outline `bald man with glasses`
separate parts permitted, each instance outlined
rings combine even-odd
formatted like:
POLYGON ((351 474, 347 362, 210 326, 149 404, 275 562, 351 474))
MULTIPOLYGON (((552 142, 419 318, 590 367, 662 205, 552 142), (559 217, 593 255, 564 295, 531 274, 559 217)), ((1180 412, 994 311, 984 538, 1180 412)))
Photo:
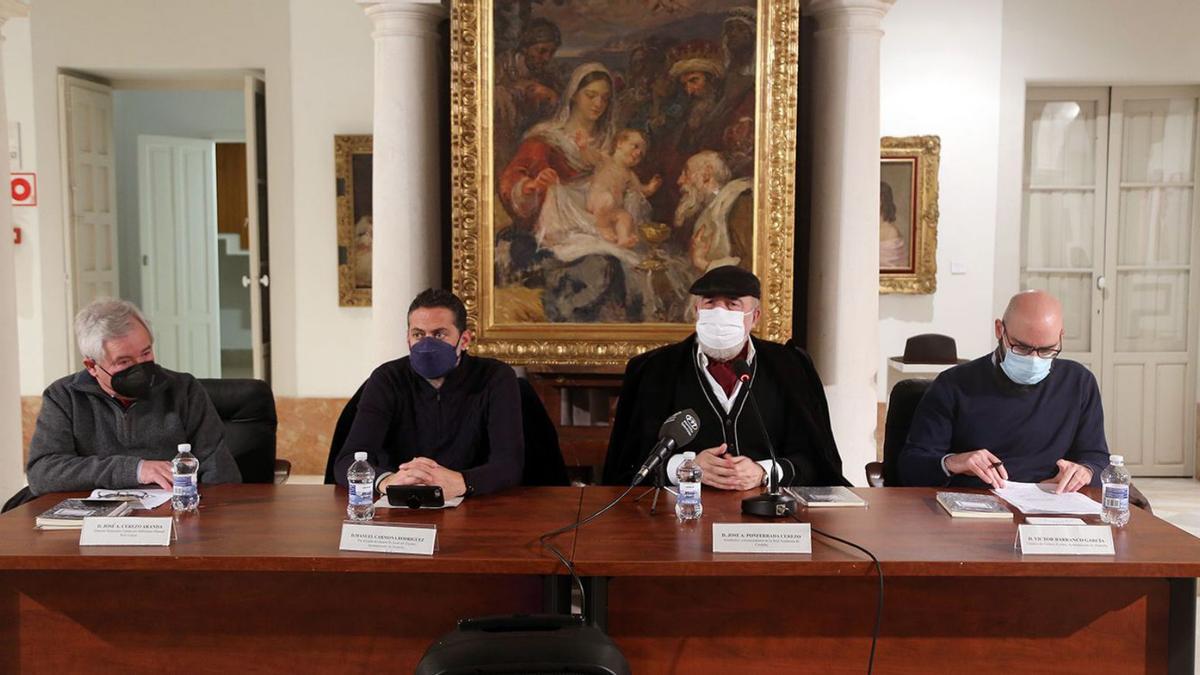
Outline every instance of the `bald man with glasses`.
POLYGON ((1109 461, 1100 395, 1094 375, 1080 363, 1061 358, 1063 329, 1060 301, 1044 291, 1025 291, 1012 297, 1002 319, 995 320, 996 348, 991 354, 942 372, 924 395, 915 412, 907 440, 899 456, 899 475, 906 486, 1002 487, 1005 481, 1056 483, 1056 492, 1072 492, 1089 485, 1099 486, 1100 473, 1109 461))

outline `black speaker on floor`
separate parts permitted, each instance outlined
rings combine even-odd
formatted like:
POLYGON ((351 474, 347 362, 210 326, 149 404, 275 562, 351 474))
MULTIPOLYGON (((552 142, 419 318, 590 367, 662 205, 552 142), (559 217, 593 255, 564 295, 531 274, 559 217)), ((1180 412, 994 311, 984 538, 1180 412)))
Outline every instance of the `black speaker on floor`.
POLYGON ((471 675, 487 673, 531 674, 629 675, 631 671, 624 656, 612 641, 600 629, 584 624, 582 617, 562 615, 514 615, 460 620, 457 628, 430 646, 415 670, 416 675, 471 675))

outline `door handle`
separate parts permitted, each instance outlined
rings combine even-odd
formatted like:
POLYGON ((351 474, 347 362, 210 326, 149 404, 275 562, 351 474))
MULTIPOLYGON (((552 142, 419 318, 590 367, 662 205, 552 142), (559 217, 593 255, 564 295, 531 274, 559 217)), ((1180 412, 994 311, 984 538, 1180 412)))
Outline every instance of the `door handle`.
POLYGON ((265 274, 262 274, 259 280, 259 283, 262 287, 267 288, 269 287, 269 276, 265 274))
POLYGON ((249 288, 252 282, 251 278, 249 276, 243 275, 241 279, 241 283, 244 288, 249 288))
POLYGON ((1099 275, 1096 279, 1096 285, 1097 289, 1102 291, 1106 289, 1107 283, 1105 275, 1099 275))

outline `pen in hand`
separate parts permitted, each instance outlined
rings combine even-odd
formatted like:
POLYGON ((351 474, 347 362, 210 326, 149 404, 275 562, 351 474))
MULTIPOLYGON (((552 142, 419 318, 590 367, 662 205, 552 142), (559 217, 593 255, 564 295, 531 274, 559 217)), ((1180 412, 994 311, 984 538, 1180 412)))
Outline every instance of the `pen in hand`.
POLYGON ((997 481, 995 485, 996 488, 1000 488, 1004 487, 1004 482, 1007 478, 1006 473, 1002 475, 997 469, 999 469, 1003 466, 1003 462, 998 460, 990 464, 990 469, 996 472, 997 481))

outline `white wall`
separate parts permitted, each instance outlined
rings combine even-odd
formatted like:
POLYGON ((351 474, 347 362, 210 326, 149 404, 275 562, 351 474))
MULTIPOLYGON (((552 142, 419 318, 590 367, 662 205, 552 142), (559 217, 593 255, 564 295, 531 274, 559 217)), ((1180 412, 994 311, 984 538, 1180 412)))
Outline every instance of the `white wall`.
POLYGON ((881 134, 887 136, 938 135, 941 139, 937 265, 937 292, 932 295, 883 295, 880 299, 880 347, 878 379, 879 400, 885 400, 888 357, 902 354, 906 338, 931 331, 955 337, 960 358, 975 358, 990 350, 993 286, 993 248, 997 196, 998 116, 1000 92, 1002 0, 899 0, 884 18, 881 58, 881 134), (951 263, 961 265, 964 273, 952 274, 951 263))
MULTIPOLYGON (((7 376, 0 390, 0 499, 6 499, 24 485, 21 439, 20 386, 14 371, 19 370, 20 354, 20 327, 22 310, 28 311, 28 298, 22 300, 15 291, 16 280, 20 275, 28 273, 28 269, 21 269, 28 259, 18 262, 18 255, 27 259, 26 253, 13 244, 10 227, 28 226, 28 221, 20 222, 13 213, 16 209, 0 203, 0 298, 0 317, 4 317, 0 329, 0 352, 3 356, 3 368, 7 376)), ((27 54, 28 21, 22 18, 6 20, 6 34, 11 38, 14 34, 20 37, 15 50, 11 47, 4 47, 5 54, 27 54)), ((8 129, 0 126, 0 138, 8 139, 8 129)), ((11 106, 4 100, 4 109, 21 109, 20 105, 11 106)), ((18 87, 26 86, 27 82, 18 81, 18 87)), ((20 162, 15 160, 11 163, 18 169, 20 162)), ((6 140, 0 143, 0 148, 7 144, 6 140)), ((7 66, 4 75, 9 76, 7 66)))
MULTIPOLYGON (((14 248, 14 261, 16 276, 19 351, 21 360, 20 389, 22 395, 36 395, 41 393, 47 383, 43 377, 42 319, 44 311, 44 301, 39 291, 41 270, 40 253, 39 207, 13 207, 13 224, 22 229, 22 243, 14 248)), ((21 164, 12 163, 11 171, 38 172, 33 96, 31 24, 29 19, 18 19, 5 22, 3 50, 4 82, 8 121, 19 123, 22 148, 21 164)))
POLYGON ((293 137, 296 233, 296 316, 297 392, 305 396, 350 396, 377 365, 371 345, 371 308, 339 308, 337 297, 336 213, 333 147, 335 134, 372 134, 373 102, 373 42, 370 22, 359 5, 348 0, 293 0, 291 6, 291 29, 293 88, 293 137))
POLYGON ((140 228, 138 170, 138 135, 155 135, 233 141, 244 140, 244 96, 242 90, 232 91, 134 90, 116 90, 113 94, 114 147, 116 152, 116 179, 118 234, 121 245, 119 253, 121 297, 141 304, 140 228))

